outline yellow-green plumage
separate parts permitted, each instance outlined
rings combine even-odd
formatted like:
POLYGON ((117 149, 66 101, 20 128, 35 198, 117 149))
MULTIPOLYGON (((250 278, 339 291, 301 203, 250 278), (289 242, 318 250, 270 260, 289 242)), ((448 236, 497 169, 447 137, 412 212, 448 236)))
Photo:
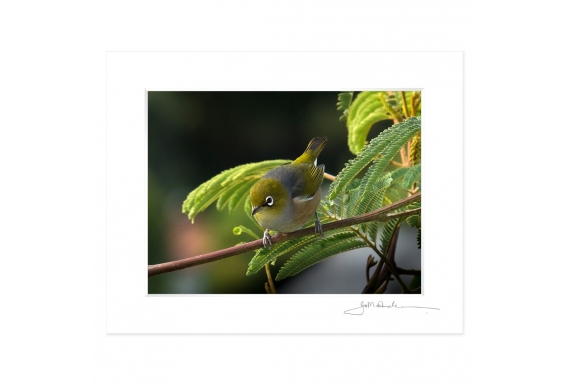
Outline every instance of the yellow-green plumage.
MULTIPOLYGON (((316 166, 316 161, 327 140, 324 136, 312 140, 303 154, 291 163, 278 167, 270 171, 251 188, 250 195, 253 209, 252 214, 261 226, 267 229, 286 233, 299 229, 315 214, 321 198, 320 187, 322 183, 324 174, 324 165, 316 166)), ((320 231, 320 222, 316 227, 320 231)))

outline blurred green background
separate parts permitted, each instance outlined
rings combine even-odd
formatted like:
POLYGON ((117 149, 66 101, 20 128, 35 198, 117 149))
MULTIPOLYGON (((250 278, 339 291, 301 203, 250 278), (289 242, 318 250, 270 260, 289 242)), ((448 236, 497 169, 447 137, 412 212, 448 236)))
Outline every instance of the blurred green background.
MULTIPOLYGON (((226 210, 219 213, 213 205, 197 216, 193 224, 181 210, 183 201, 194 188, 223 171, 241 164, 276 159, 294 159, 304 151, 311 138, 318 136, 328 136, 327 145, 319 157, 318 163, 326 165, 326 172, 336 175, 353 156, 348 150, 346 123, 338 120, 342 112, 336 110, 338 92, 148 92, 148 264, 155 264, 193 256, 232 246, 240 242, 254 240, 248 234, 237 236, 231 232, 235 226, 242 224, 262 235, 261 231, 241 207, 231 214, 226 210)), ((267 279, 264 269, 251 277, 246 276, 247 265, 255 252, 251 252, 208 264, 148 278, 148 294, 185 293, 265 293, 264 284, 267 279)), ((276 283, 277 293, 360 293, 366 284, 365 273, 366 259, 371 252, 367 249, 362 249, 332 257, 291 278, 276 283)), ((400 267, 420 269, 420 252, 415 245, 415 230, 402 226, 396 257, 400 267)), ((379 122, 372 127, 369 138, 376 136, 380 131, 390 126, 391 122, 379 122)), ((282 257, 271 269, 273 278, 286 259, 282 257)), ((323 195, 327 194, 329 181, 323 183, 323 195)))

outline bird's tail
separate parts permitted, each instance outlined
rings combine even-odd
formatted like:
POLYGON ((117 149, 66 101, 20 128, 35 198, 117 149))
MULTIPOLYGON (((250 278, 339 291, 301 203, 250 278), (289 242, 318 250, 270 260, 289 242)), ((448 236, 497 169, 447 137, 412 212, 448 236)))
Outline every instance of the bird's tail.
POLYGON ((323 149, 327 141, 327 137, 318 137, 312 139, 308 145, 307 148, 303 154, 292 163, 315 163, 318 156, 323 149))

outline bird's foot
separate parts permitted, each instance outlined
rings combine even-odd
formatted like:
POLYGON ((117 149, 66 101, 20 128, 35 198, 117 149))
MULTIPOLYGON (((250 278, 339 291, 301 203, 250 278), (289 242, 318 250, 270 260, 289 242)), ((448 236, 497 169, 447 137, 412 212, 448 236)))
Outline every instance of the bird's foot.
POLYGON ((271 236, 268 229, 266 229, 263 236, 263 240, 262 238, 264 248, 269 249, 271 248, 272 244, 271 240, 271 236))
POLYGON ((322 229, 322 226, 318 217, 317 213, 315 212, 316 219, 315 224, 315 234, 319 234, 322 236, 320 237, 324 237, 324 233, 322 229))

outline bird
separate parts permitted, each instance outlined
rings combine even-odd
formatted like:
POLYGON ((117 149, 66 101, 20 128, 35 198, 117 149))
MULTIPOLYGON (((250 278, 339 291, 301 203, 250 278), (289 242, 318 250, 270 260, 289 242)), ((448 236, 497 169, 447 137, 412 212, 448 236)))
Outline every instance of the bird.
POLYGON ((323 149, 327 141, 327 137, 316 137, 311 140, 303 154, 293 161, 277 167, 271 170, 252 186, 250 190, 250 198, 252 206, 252 215, 261 226, 266 229, 263 236, 263 247, 269 249, 272 244, 269 230, 273 230, 282 233, 289 233, 299 229, 314 215, 316 219, 315 226, 315 234, 324 235, 321 224, 318 217, 317 210, 321 197, 321 186, 324 176, 325 164, 317 165, 317 158, 323 149))

